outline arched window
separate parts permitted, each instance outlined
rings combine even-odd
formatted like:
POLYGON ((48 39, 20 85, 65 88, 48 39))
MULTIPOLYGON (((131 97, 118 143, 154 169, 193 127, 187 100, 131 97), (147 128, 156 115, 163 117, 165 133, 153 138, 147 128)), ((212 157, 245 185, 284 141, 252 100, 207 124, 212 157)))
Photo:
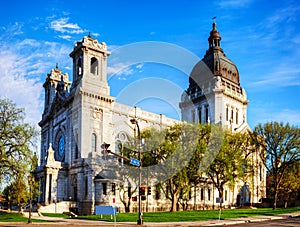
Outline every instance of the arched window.
POLYGON ((97 137, 95 133, 92 133, 91 140, 91 150, 92 152, 96 152, 97 148, 97 137))
POLYGON ((199 122, 202 123, 202 107, 200 107, 202 106, 198 107, 198 114, 199 122))
POLYGON ((195 110, 192 110, 191 114, 192 116, 191 115, 192 120, 190 121, 195 122, 195 110))
POLYGON ((76 129, 75 134, 75 154, 74 158, 77 159, 78 159, 79 155, 78 140, 78 133, 76 129))
MULTIPOLYGON (((120 132, 119 132, 115 138, 115 152, 122 155, 122 156, 129 157, 129 154, 127 149, 126 148, 126 143, 128 142, 128 138, 127 134, 123 131, 122 131, 120 132)), ((123 164, 123 159, 119 159, 119 162, 123 164)))
POLYGON ((210 122, 208 122, 209 120, 209 112, 208 105, 206 105, 205 108, 205 122, 208 123, 210 122))
POLYGON ((229 119, 229 110, 227 105, 226 110, 226 121, 230 120, 229 119))
POLYGON ((81 76, 82 74, 82 62, 80 57, 77 61, 77 76, 81 76))
POLYGON ((56 162, 57 161, 64 162, 65 160, 65 144, 66 144, 64 135, 62 131, 59 131, 56 137, 56 140, 55 145, 56 143, 55 150, 55 154, 54 154, 56 162))
POLYGON ((95 75, 98 75, 98 61, 94 56, 91 60, 90 68, 90 72, 95 75))

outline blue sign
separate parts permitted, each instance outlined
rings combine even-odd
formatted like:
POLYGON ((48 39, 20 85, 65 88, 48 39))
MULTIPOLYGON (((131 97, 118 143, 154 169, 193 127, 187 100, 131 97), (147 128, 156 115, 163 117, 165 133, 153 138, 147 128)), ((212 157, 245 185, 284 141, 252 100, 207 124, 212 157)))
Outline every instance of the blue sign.
POLYGON ((132 158, 130 158, 130 164, 137 166, 140 166, 140 161, 136 159, 132 158))

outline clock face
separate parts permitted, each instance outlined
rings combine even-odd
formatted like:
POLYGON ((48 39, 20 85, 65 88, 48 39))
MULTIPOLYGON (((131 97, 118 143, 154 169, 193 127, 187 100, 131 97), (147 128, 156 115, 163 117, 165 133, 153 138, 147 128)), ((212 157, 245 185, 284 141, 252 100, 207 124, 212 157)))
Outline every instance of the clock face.
POLYGON ((65 141, 64 136, 61 136, 59 140, 58 149, 58 154, 61 160, 62 159, 63 159, 64 154, 65 150, 65 141))

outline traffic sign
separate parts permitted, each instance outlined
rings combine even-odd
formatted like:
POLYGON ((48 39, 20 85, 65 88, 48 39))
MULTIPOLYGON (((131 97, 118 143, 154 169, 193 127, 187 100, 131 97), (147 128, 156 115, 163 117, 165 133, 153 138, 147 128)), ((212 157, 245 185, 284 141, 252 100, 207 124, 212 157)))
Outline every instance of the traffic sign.
POLYGON ((140 161, 136 159, 132 158, 130 158, 130 164, 137 166, 140 166, 140 161))

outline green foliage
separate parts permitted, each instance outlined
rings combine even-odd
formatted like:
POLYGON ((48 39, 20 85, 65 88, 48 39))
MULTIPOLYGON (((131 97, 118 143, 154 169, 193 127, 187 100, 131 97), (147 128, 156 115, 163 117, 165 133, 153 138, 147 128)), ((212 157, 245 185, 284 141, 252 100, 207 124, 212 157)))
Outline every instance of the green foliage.
POLYGON ((164 179, 157 187, 172 203, 171 211, 177 211, 179 200, 185 210, 187 207, 187 203, 190 199, 191 189, 191 183, 199 172, 199 168, 206 146, 207 141, 210 135, 211 129, 209 125, 182 123, 184 124, 178 124, 170 127, 165 130, 160 131, 153 129, 146 130, 141 133, 141 137, 145 139, 145 145, 143 148, 144 152, 142 158, 143 167, 160 164, 160 169, 163 173, 165 175, 169 174, 168 179, 164 179))
POLYGON ((242 133, 226 131, 219 151, 215 158, 207 170, 207 173, 210 177, 210 179, 216 187, 218 189, 220 197, 224 196, 223 195, 224 187, 226 184, 233 184, 238 179, 246 178, 244 177, 247 172, 249 163, 247 160, 248 148, 249 146, 247 138, 249 137, 248 131, 247 133, 242 133))
POLYGON ((29 172, 31 166, 33 169, 32 163, 36 161, 33 160, 33 155, 31 150, 35 144, 35 139, 38 134, 36 128, 24 122, 24 118, 25 116, 23 108, 18 108, 13 102, 7 99, 0 99, 0 170, 1 176, 0 180, 2 185, 9 183, 9 181, 13 181, 29 172))
POLYGON ((276 202, 278 198, 278 193, 283 181, 285 174, 285 172, 299 160, 300 160, 300 128, 286 124, 275 122, 265 123, 264 125, 260 124, 255 128, 255 132, 257 135, 256 139, 257 143, 264 147, 266 151, 262 158, 266 167, 268 171, 268 177, 271 181, 269 186, 272 186, 272 195, 271 195, 274 200, 273 209, 276 209, 276 202))
POLYGON ((298 199, 300 190, 300 180, 299 182, 300 176, 300 161, 295 161, 294 164, 289 166, 284 173, 282 182, 279 188, 278 193, 278 197, 280 201, 294 201, 298 199))
POLYGON ((10 202, 11 204, 15 204, 19 206, 19 208, 20 210, 22 206, 26 205, 28 200, 29 200, 29 193, 26 182, 24 178, 25 177, 20 176, 20 178, 18 178, 8 186, 4 189, 3 194, 4 194, 6 198, 10 197, 10 202))

